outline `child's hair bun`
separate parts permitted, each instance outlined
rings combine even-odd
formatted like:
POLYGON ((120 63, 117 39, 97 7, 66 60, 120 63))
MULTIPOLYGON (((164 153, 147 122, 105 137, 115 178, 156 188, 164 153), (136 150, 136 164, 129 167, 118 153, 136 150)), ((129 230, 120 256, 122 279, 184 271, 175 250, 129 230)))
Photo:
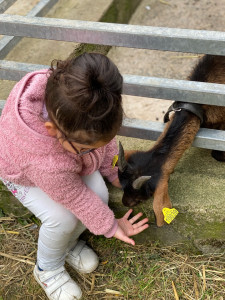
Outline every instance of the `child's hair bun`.
POLYGON ((98 90, 100 90, 104 88, 105 86, 105 84, 103 80, 100 80, 102 79, 96 76, 91 77, 90 75, 90 86, 93 91, 98 90))
POLYGON ((46 88, 46 106, 50 119, 56 122, 59 127, 62 128, 67 135, 81 129, 100 133, 113 132, 121 125, 123 112, 121 103, 122 97, 121 98, 123 79, 114 63, 106 56, 98 53, 85 53, 75 58, 70 58, 64 61, 54 61, 51 66, 48 81, 46 88), (53 64, 57 66, 54 69, 53 64))

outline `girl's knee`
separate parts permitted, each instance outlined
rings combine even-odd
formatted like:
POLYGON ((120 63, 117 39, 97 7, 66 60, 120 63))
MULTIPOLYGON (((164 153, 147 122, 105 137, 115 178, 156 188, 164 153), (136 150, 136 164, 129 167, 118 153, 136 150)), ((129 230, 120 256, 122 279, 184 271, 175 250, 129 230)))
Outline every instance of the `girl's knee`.
POLYGON ((66 233, 70 233, 74 231, 79 222, 75 215, 73 214, 69 211, 65 209, 61 210, 57 209, 59 210, 53 210, 42 224, 50 229, 50 228, 53 229, 53 228, 66 234, 66 233))

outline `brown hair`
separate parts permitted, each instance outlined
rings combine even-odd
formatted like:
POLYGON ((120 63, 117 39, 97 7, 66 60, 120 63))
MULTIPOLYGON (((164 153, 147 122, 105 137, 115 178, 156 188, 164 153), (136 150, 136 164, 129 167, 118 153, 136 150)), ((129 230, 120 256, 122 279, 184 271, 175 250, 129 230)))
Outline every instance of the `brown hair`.
POLYGON ((75 58, 63 61, 53 61, 51 65, 50 72, 46 88, 45 98, 46 108, 48 112, 50 120, 64 133, 69 140, 84 144, 91 144, 100 140, 104 141, 108 141, 114 137, 118 131, 122 123, 123 112, 122 105, 122 89, 123 79, 116 66, 109 58, 104 55, 96 53, 85 53, 75 58), (56 63, 56 69, 52 66, 56 63))

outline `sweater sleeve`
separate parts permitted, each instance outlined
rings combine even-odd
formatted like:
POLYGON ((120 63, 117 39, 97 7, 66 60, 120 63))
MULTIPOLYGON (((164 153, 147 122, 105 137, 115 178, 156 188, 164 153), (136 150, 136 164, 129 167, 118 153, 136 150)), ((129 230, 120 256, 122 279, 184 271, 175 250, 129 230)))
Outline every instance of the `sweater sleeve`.
POLYGON ((103 176, 107 178, 109 181, 110 182, 114 181, 118 176, 118 167, 112 167, 112 161, 114 156, 118 154, 118 150, 115 137, 105 146, 105 154, 103 162, 99 170, 103 176))
POLYGON ((95 235, 106 235, 106 237, 112 237, 117 229, 117 222, 111 209, 90 189, 86 186, 78 174, 74 172, 52 172, 45 169, 41 170, 38 168, 32 168, 28 175, 30 179, 32 179, 33 183, 45 192, 55 201, 60 203, 69 210, 95 235))

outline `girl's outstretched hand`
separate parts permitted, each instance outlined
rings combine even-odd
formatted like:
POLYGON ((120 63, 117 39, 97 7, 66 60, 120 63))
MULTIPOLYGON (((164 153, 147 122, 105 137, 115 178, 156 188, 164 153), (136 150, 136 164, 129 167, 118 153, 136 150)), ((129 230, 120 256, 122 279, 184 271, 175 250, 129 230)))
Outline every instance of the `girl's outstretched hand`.
POLYGON ((132 236, 138 234, 150 226, 147 224, 148 220, 147 218, 143 219, 140 221, 136 223, 135 222, 144 214, 140 213, 139 213, 133 217, 129 219, 128 219, 131 213, 132 213, 132 209, 130 209, 121 219, 117 219, 118 223, 118 227, 114 237, 123 241, 130 244, 135 245, 135 244, 134 240, 129 238, 129 236, 132 236))

